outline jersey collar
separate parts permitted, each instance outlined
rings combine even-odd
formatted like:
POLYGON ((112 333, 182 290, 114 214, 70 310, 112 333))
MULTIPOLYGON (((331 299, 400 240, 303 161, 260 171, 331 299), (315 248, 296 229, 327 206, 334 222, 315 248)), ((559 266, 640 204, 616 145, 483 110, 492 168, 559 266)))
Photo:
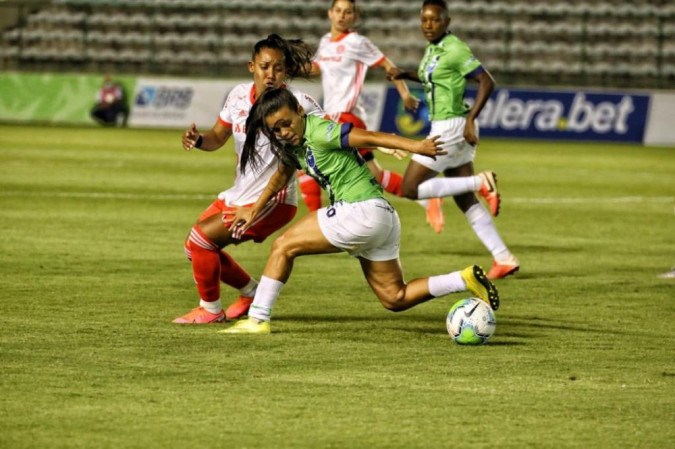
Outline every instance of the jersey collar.
POLYGON ((331 42, 338 42, 342 40, 348 35, 354 31, 352 30, 348 30, 350 31, 346 31, 340 34, 334 38, 331 37, 331 42))
MULTIPOLYGON (((249 93, 249 99, 251 104, 254 104, 256 100, 256 95, 257 91, 255 83, 253 83, 249 93)), ((288 86, 284 83, 282 83, 280 87, 285 89, 288 86)))

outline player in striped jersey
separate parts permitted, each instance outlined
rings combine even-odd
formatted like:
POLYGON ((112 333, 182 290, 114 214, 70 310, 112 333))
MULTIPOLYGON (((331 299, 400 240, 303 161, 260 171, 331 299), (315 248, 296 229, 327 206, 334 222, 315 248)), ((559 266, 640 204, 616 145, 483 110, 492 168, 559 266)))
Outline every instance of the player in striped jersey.
MULTIPOLYGON (((357 16, 355 0, 333 0, 328 13, 332 30, 321 38, 313 63, 312 76, 321 76, 323 91, 323 107, 331 119, 340 123, 350 123, 359 128, 365 129, 365 111, 360 98, 368 68, 381 68, 386 71, 397 67, 366 37, 361 35, 353 29, 357 16)), ((375 160, 372 148, 361 148, 360 152, 372 174, 387 192, 402 197, 402 175, 385 169, 375 160)), ((321 205, 320 187, 308 176, 304 175, 299 178, 304 201, 310 210, 317 210, 321 205)), ((440 210, 440 199, 420 201, 427 210, 427 221, 438 233, 443 228, 443 216, 440 210)), ((417 109, 419 100, 411 94, 404 81, 396 80, 394 83, 403 101, 405 108, 413 111, 417 109)))
MULTIPOLYGON (((256 144, 262 162, 256 169, 242 173, 237 164, 235 181, 233 186, 219 194, 217 199, 202 213, 185 242, 185 251, 192 264, 194 278, 200 298, 200 305, 173 321, 180 324, 203 324, 238 318, 247 313, 258 284, 224 249, 228 245, 237 244, 250 240, 259 243, 292 220, 297 210, 297 198, 296 183, 294 178, 266 203, 262 212, 246 233, 235 238, 230 231, 231 219, 237 207, 255 203, 261 195, 278 164, 270 148, 269 140, 262 135, 256 144), (220 281, 238 290, 241 296, 224 312, 220 297, 220 281)), ((308 113, 322 116, 326 115, 314 99, 290 86, 285 86, 285 80, 297 77, 308 77, 309 73, 307 61, 312 57, 312 49, 301 41, 288 41, 273 34, 255 44, 249 67, 254 81, 238 85, 231 90, 213 128, 203 133, 199 132, 194 124, 183 133, 182 142, 184 149, 188 151, 197 148, 203 151, 214 151, 220 149, 232 136, 238 162, 246 137, 245 123, 253 104, 266 89, 284 87, 288 89, 308 113)))

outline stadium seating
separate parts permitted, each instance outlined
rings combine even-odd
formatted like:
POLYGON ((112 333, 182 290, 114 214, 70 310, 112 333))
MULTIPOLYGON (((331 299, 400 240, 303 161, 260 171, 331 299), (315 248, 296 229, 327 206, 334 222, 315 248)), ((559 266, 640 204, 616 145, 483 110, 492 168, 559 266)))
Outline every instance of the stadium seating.
MULTIPOLYGON (((59 70, 100 70, 102 64, 119 72, 136 73, 193 74, 192 64, 199 64, 201 75, 243 74, 254 43, 272 31, 290 37, 300 37, 313 45, 328 31, 327 0, 61 0, 30 3, 35 7, 26 8, 11 0, 2 4, 16 4, 20 19, 1 31, 0 69, 29 69, 37 67, 59 70)), ((448 0, 452 31, 468 42, 478 57, 502 82, 532 84, 543 80, 564 83, 597 83, 599 76, 604 85, 622 85, 634 87, 672 87, 675 57, 672 41, 675 34, 675 3, 665 0, 646 0, 617 4, 611 1, 481 0, 470 1, 448 0), (557 72, 563 76, 550 79, 557 72)), ((419 12, 421 0, 370 0, 357 2, 362 13, 359 30, 371 38, 397 65, 412 68, 418 64, 426 44, 419 30, 419 12)))

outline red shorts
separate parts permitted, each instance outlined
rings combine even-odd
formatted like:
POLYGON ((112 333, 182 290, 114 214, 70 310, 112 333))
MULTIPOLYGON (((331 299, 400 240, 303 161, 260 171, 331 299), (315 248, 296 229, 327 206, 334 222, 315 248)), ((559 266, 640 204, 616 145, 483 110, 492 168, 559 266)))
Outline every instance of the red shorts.
MULTIPOLYGON (((366 130, 367 128, 365 122, 357 116, 351 113, 347 112, 342 112, 338 118, 338 123, 350 123, 357 128, 366 130)), ((371 148, 359 148, 358 150, 360 155, 367 161, 374 159, 373 152, 371 148)))
MULTIPOLYGON (((297 207, 293 205, 278 203, 269 203, 256 220, 254 224, 244 233, 240 240, 245 241, 252 240, 257 243, 263 242, 267 237, 287 224, 293 219, 297 211, 297 207)), ((237 206, 227 206, 223 200, 217 199, 199 216, 199 222, 217 214, 223 214, 223 223, 225 227, 229 227, 236 211, 237 206)))

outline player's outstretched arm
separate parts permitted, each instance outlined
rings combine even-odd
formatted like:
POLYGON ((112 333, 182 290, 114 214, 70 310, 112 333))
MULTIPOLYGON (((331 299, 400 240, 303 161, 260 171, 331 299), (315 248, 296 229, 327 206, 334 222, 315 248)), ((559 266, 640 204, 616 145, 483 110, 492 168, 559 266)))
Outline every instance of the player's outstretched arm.
POLYGON ((411 94, 407 85, 402 78, 389 77, 389 73, 399 70, 393 62, 386 57, 380 66, 386 71, 388 79, 393 82, 403 101, 404 107, 407 110, 414 112, 417 110, 420 102, 418 98, 411 94))
POLYGON ((387 79, 391 81, 398 80, 408 80, 417 82, 421 82, 417 72, 409 71, 405 71, 397 67, 393 67, 387 71, 387 79))
POLYGON ((349 145, 358 148, 376 147, 395 148, 414 153, 420 154, 434 158, 439 155, 448 153, 441 148, 442 142, 439 141, 439 136, 435 136, 428 139, 420 140, 414 140, 397 135, 373 131, 369 131, 357 128, 351 128, 349 135, 349 145))

